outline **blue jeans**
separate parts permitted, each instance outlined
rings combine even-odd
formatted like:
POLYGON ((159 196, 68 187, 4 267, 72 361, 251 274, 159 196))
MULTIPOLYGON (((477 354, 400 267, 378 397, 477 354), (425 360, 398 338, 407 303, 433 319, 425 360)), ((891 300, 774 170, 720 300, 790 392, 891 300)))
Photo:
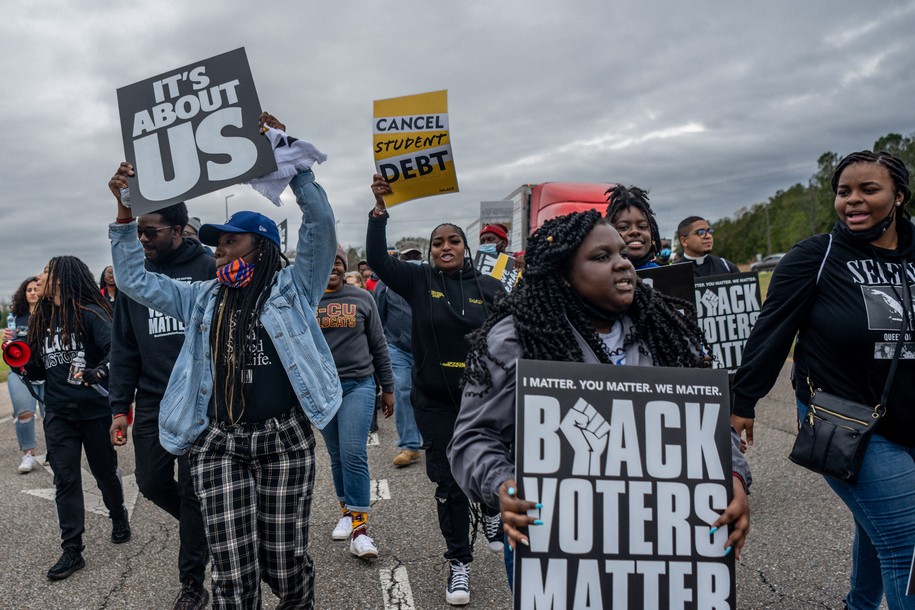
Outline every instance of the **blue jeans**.
MULTIPOLYGON (((849 610, 877 609, 885 592, 889 609, 915 609, 915 596, 905 596, 915 545, 915 449, 896 444, 875 433, 867 449, 857 481, 852 484, 826 476, 825 480, 853 514, 855 522, 855 533, 850 590, 846 600, 849 610)), ((806 413, 807 406, 798 402, 798 414, 802 419, 806 413)))
POLYGON ((366 448, 375 402, 375 383, 372 375, 363 378, 341 379, 343 398, 341 407, 322 432, 331 462, 332 477, 338 500, 345 503, 346 509, 357 512, 368 512, 370 505, 370 481, 366 448))
MULTIPOLYGON (((25 383, 17 374, 10 372, 8 380, 8 389, 12 403, 16 434, 20 450, 25 451, 34 450, 36 446, 35 419, 36 407, 40 407, 43 415, 43 404, 35 400, 25 383), (32 417, 23 421, 20 416, 25 413, 31 413, 32 417)), ((43 396, 44 385, 37 385, 33 387, 39 396, 43 396)))
POLYGON ((389 343, 388 348, 395 381, 395 419, 398 436, 398 448, 417 452, 421 447, 422 441, 415 419, 411 399, 413 356, 411 352, 403 350, 389 343))

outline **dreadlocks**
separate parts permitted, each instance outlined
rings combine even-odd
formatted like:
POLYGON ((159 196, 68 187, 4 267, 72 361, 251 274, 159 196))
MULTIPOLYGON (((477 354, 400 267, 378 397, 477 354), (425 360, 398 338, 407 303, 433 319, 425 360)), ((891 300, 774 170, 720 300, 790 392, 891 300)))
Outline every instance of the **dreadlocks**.
POLYGON ((609 203, 606 210, 606 220, 615 227, 619 215, 626 210, 634 208, 640 211, 646 219, 650 228, 651 245, 644 261, 632 261, 637 268, 642 263, 652 260, 660 250, 660 234, 653 210, 650 205, 647 191, 635 186, 624 187, 620 184, 606 191, 609 203))
POLYGON ((838 184, 841 174, 848 166, 858 163, 871 163, 881 165, 887 169, 893 182, 894 188, 897 193, 903 193, 903 199, 900 206, 904 218, 911 219, 911 214, 906 206, 911 198, 910 178, 908 169, 902 160, 887 152, 875 152, 867 150, 850 153, 840 160, 833 173, 831 182, 832 190, 836 193, 838 188, 838 184))
POLYGON ((229 422, 235 423, 241 419, 244 412, 246 399, 244 376, 249 364, 248 359, 253 350, 257 335, 256 326, 277 271, 290 263, 274 242, 252 233, 257 243, 256 249, 258 256, 251 282, 247 287, 240 289, 220 285, 216 297, 210 337, 215 368, 213 377, 223 383, 214 383, 214 395, 217 407, 224 404, 229 422))
MULTIPOLYGON (((488 333, 502 319, 512 315, 523 358, 552 361, 583 362, 583 353, 569 325, 578 332, 602 363, 611 363, 610 354, 582 308, 580 299, 564 279, 569 271, 574 254, 597 224, 606 222, 596 210, 569 214, 545 222, 530 239, 526 253, 527 264, 523 278, 508 297, 496 303, 494 310, 482 328, 470 335, 471 349, 468 357, 465 379, 484 387, 483 394, 492 388, 492 379, 483 358, 492 359, 487 340, 488 333)), ((633 322, 634 330, 625 338, 624 347, 643 343, 656 366, 691 367, 703 366, 699 356, 705 346, 704 338, 699 328, 689 315, 695 308, 688 302, 663 295, 640 282, 636 288, 634 300, 625 313, 633 322)), ((506 363, 496 363, 505 368, 506 363)))
POLYGON ((27 289, 29 284, 37 281, 38 277, 32 276, 23 281, 12 297, 10 310, 16 317, 30 313, 30 307, 27 298, 27 289))
POLYGON ((112 309, 110 303, 100 292, 94 278, 85 263, 73 256, 60 256, 51 259, 48 264, 43 296, 29 322, 28 341, 32 351, 32 364, 39 364, 43 343, 55 317, 60 327, 60 337, 62 344, 66 345, 72 342, 81 343, 87 338, 83 326, 83 311, 91 311, 94 315, 112 317, 112 309))

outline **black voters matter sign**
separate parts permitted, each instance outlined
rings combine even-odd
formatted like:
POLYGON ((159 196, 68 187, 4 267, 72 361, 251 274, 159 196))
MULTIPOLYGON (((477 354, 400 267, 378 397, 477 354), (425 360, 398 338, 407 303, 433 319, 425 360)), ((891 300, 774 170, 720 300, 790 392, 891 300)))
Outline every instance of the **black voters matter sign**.
POLYGON ((130 202, 135 215, 143 214, 253 178, 276 171, 275 159, 268 139, 260 134, 257 121, 261 110, 245 51, 241 48, 179 68, 119 89, 117 93, 126 160, 134 165, 136 176, 130 180, 130 202))
POLYGON ((728 527, 709 535, 710 526, 725 509, 732 496, 728 383, 725 371, 597 365, 520 360, 517 367, 516 476, 519 497, 543 505, 530 513, 544 523, 528 528, 530 546, 516 545, 514 606, 517 610, 580 608, 722 610, 736 608, 734 554, 725 555, 728 527))
POLYGON ((697 278, 695 282, 695 300, 699 324, 703 331, 706 340, 714 356, 714 367, 727 369, 731 373, 735 372, 741 363, 744 346, 761 310, 761 302, 758 275, 755 271, 737 274, 697 278))

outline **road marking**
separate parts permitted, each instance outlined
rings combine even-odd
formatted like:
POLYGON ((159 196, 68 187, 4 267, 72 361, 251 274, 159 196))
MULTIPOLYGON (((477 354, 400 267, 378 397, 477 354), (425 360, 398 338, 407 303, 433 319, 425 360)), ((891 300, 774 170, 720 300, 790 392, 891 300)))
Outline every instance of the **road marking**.
POLYGON ((415 607, 406 567, 401 565, 393 569, 380 569, 379 574, 384 600, 384 606, 385 610, 414 610, 415 607))
POLYGON ((371 501, 382 500, 390 500, 391 498, 390 491, 387 479, 371 480, 371 501))
MULTIPOLYGON (((90 472, 81 467, 81 475, 84 501, 86 510, 106 517, 110 515, 103 501, 101 493, 96 484, 94 478, 90 472)), ((124 495, 124 500, 129 515, 131 515, 139 494, 134 475, 122 476, 122 484, 124 495)), ((52 487, 32 490, 24 490, 21 492, 54 502, 56 489, 52 487)), ((53 474, 49 466, 45 465, 45 469, 53 474)))
POLYGON ((0 425, 2 425, 13 420, 13 416, 5 416, 7 417, 0 418, 0 425))
POLYGON ((377 431, 369 434, 367 445, 370 446, 380 446, 380 441, 377 431))

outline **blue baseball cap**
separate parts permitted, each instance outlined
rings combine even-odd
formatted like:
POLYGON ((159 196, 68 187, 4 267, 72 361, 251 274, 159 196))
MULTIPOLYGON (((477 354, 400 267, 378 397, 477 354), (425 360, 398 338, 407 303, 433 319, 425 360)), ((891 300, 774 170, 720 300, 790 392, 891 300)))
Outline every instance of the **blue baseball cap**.
POLYGON ((235 212, 223 225, 213 224, 203 224, 197 233, 201 243, 214 247, 218 245, 219 234, 224 232, 237 233, 253 233, 267 238, 281 248, 279 232, 275 222, 262 214, 250 211, 235 212))

